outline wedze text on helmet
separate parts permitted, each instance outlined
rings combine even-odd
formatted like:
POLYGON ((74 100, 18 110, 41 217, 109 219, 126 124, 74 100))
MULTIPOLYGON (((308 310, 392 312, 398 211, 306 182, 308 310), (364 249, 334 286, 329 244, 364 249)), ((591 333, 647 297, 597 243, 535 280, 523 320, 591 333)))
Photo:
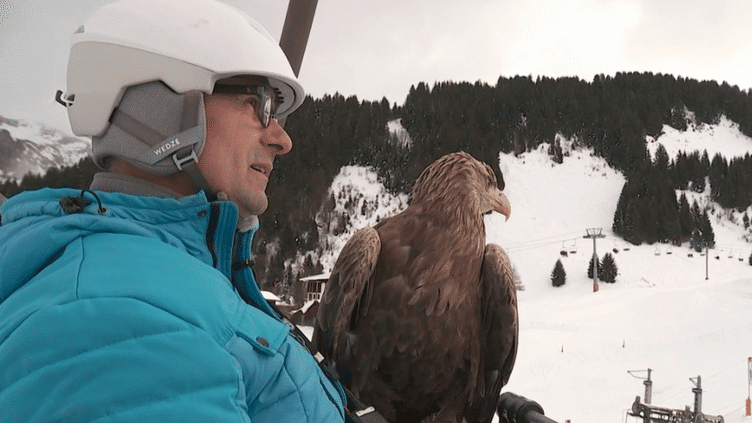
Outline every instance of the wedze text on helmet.
POLYGON ((167 142, 158 148, 154 150, 154 154, 158 156, 167 151, 168 151, 181 144, 181 143, 178 137, 167 142))

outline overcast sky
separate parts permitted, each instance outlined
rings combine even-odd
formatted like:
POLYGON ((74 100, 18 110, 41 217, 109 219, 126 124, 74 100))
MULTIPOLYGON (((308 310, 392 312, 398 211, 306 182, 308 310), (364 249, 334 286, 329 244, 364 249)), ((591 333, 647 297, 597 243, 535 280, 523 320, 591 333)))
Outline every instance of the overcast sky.
MULTIPOLYGON (((745 90, 752 88, 752 1, 746 0, 338 0, 319 0, 309 43, 299 76, 308 93, 316 97, 337 92, 368 100, 386 98, 392 103, 402 104, 412 84, 441 81, 483 81, 494 85, 499 76, 577 76, 590 82, 596 74, 614 75, 618 71, 651 71, 704 80, 726 81, 745 90)), ((64 88, 70 36, 92 10, 113 0, 0 0, 0 116, 42 122, 70 132, 65 109, 53 101, 55 90, 64 88)), ((248 11, 279 40, 287 6, 287 0, 225 0, 248 11)))

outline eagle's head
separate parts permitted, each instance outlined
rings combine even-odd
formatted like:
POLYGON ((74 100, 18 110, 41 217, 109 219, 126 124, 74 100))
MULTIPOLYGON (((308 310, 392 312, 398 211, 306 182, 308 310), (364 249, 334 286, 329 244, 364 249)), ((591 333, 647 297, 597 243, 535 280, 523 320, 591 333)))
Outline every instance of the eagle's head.
POLYGON ((443 156, 428 166, 415 181, 412 192, 411 204, 426 203, 434 203, 438 207, 445 207, 447 211, 457 211, 481 214, 485 214, 495 211, 505 216, 507 220, 511 214, 511 204, 500 188, 495 174, 491 166, 476 159, 466 152, 456 152, 443 156))

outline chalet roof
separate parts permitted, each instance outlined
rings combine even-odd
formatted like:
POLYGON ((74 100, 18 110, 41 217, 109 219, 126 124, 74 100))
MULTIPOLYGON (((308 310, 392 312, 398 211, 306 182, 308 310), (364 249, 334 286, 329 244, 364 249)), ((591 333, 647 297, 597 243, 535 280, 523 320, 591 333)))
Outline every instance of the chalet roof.
POLYGON ((330 278, 330 274, 331 273, 327 272, 322 274, 309 276, 302 278, 299 280, 305 282, 310 281, 326 281, 330 278))
POLYGON ((269 301, 273 301, 278 302, 282 300, 278 297, 278 296, 271 292, 267 291, 262 291, 262 294, 265 300, 269 301))

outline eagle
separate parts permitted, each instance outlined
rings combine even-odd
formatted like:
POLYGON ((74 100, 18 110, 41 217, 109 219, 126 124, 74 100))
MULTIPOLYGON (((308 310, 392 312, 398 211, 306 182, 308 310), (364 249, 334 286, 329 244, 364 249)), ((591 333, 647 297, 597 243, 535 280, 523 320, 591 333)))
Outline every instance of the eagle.
POLYGON ((484 215, 495 211, 509 218, 511 207, 491 167, 464 152, 456 152, 441 157, 426 168, 415 181, 408 207, 400 213, 382 220, 374 226, 359 230, 350 238, 339 254, 321 299, 312 341, 313 345, 325 358, 325 364, 336 371, 344 385, 365 404, 372 406, 391 422, 490 422, 498 402, 501 389, 508 381, 516 359, 518 332, 516 288, 511 263, 501 246, 485 243, 484 215))

